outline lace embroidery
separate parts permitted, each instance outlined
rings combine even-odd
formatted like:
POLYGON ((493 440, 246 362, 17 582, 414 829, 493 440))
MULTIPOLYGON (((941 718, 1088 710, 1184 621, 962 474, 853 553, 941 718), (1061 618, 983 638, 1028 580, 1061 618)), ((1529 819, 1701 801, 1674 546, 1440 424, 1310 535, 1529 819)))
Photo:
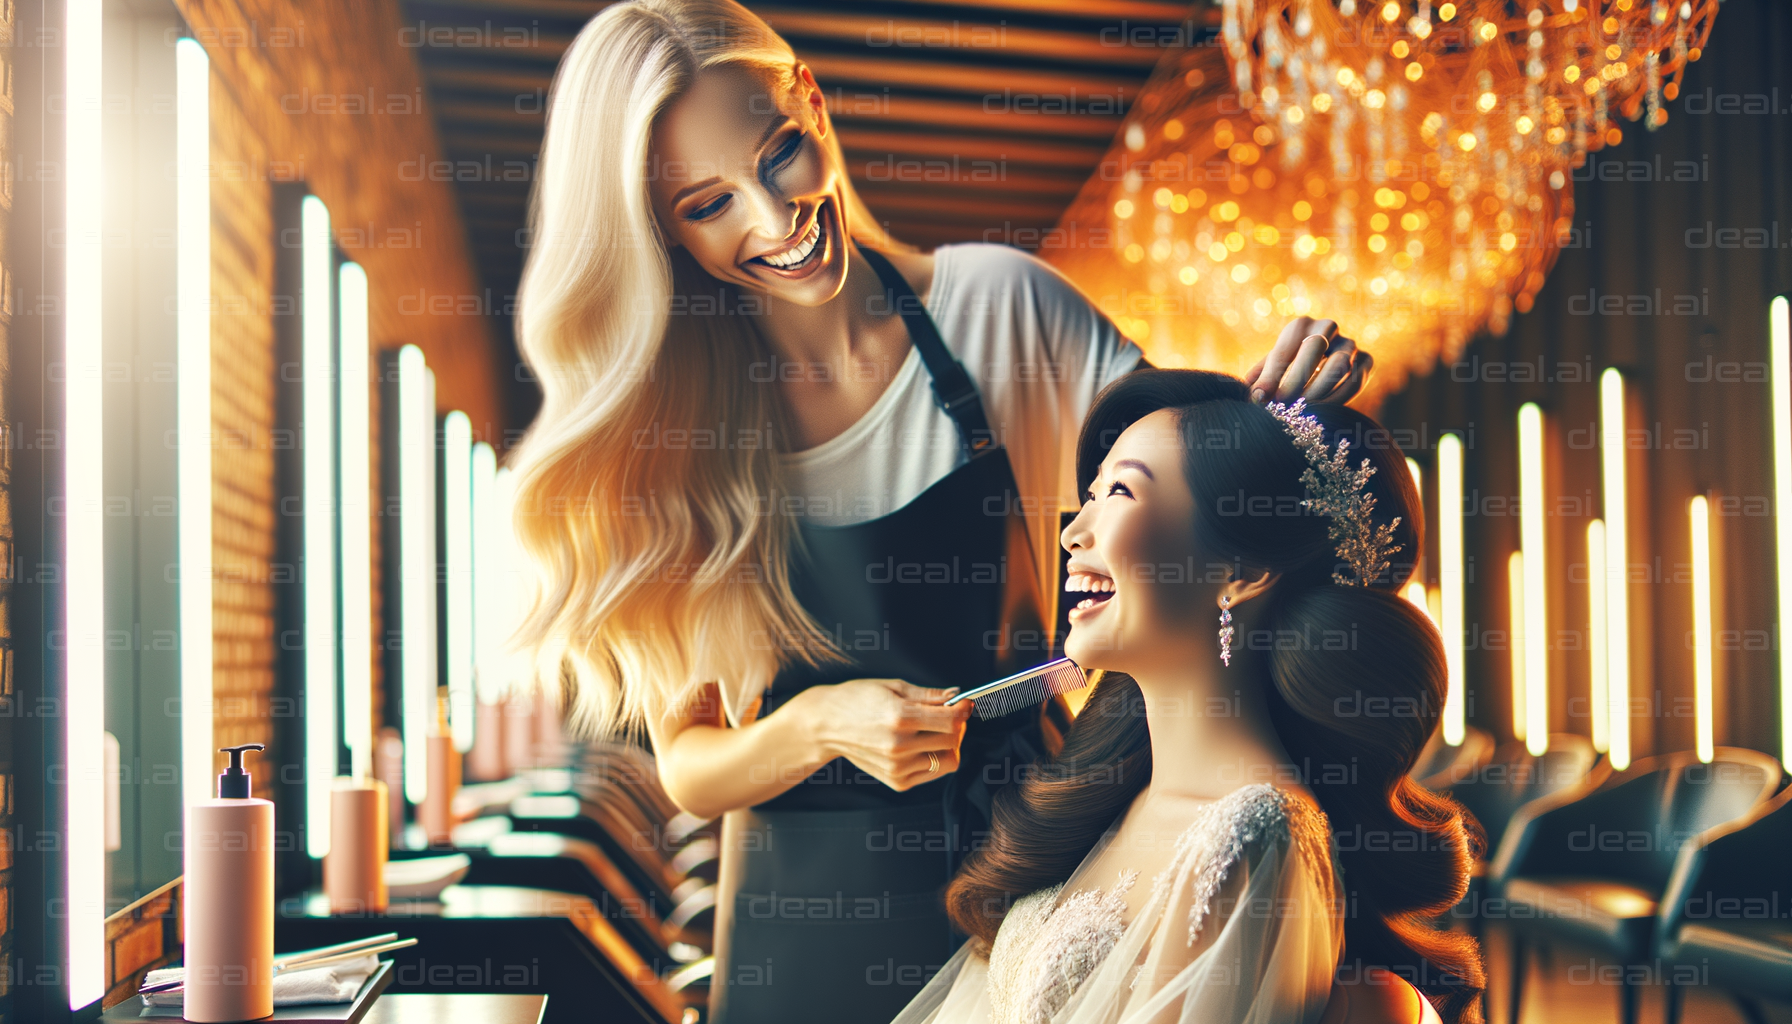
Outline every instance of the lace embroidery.
POLYGON ((1085 979, 1103 962, 1124 932, 1125 899, 1140 874, 1136 870, 1123 872, 1111 890, 1081 890, 1056 904, 1062 885, 1027 896, 1010 910, 990 954, 990 1019, 993 1024, 1045 1024, 1063 1007, 1085 979))
MULTIPOLYGON (((1078 890, 1058 904, 1063 884, 1025 896, 1011 908, 989 952, 990 1024, 1047 1024, 1106 958, 1125 933, 1125 895, 1137 881, 1138 871, 1124 872, 1112 890, 1078 890)), ((1240 789, 1200 809, 1178 838, 1170 864, 1153 879, 1152 891, 1142 917, 1166 905, 1176 881, 1187 877, 1191 888, 1188 942, 1193 945, 1234 865, 1256 844, 1277 845, 1301 858, 1321 887, 1331 907, 1336 905, 1335 884, 1330 861, 1328 824, 1323 813, 1267 783, 1240 789)), ((1134 965, 1128 987, 1136 986, 1142 965, 1134 965)))

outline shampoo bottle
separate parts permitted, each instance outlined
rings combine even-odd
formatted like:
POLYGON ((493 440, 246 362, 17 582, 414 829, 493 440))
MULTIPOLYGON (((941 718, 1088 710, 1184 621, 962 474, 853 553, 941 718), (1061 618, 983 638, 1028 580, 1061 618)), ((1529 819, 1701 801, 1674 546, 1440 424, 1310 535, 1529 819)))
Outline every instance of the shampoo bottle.
POLYGON ((185 909, 183 1017, 188 1021, 216 1024, 254 1020, 273 1014, 274 810, 272 802, 251 797, 251 776, 242 767, 243 751, 265 749, 258 743, 223 749, 230 754, 230 767, 219 777, 218 798, 194 803, 187 808, 184 889, 185 909))

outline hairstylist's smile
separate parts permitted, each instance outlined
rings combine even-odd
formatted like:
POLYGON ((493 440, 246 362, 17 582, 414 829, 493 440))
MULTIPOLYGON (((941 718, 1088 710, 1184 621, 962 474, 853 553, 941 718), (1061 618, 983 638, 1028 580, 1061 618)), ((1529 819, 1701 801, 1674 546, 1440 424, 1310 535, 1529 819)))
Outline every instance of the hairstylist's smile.
POLYGON ((768 271, 786 280, 798 280, 808 277, 826 263, 832 250, 832 208, 830 200, 824 200, 817 208, 817 212, 807 228, 794 243, 781 244, 777 250, 751 258, 745 262, 762 272, 768 271))
POLYGON ((1073 620, 1097 613, 1116 593, 1115 581, 1109 576, 1072 563, 1064 588, 1067 593, 1082 593, 1088 595, 1072 608, 1069 614, 1073 620))

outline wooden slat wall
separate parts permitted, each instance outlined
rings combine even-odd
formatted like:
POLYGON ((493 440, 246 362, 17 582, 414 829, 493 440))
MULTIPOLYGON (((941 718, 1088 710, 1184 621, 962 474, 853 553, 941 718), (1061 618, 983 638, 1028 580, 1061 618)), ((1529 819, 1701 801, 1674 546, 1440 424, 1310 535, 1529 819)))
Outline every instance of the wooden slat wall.
MULTIPOLYGON (((1467 493, 1490 512, 1517 494, 1516 413, 1522 402, 1538 401, 1551 425, 1548 447, 1552 646, 1551 729, 1589 734, 1585 528, 1601 511, 1598 374, 1609 365, 1625 372, 1632 399, 1628 421, 1640 446, 1630 450, 1634 756, 1693 748, 1690 551, 1687 501, 1704 490, 1738 502, 1713 505, 1718 630, 1738 631, 1717 657, 1715 742, 1779 753, 1778 663, 1776 616, 1767 327, 1768 301, 1792 289, 1792 135, 1784 127, 1792 74, 1782 55, 1792 43, 1792 8, 1761 0, 1725 4, 1703 61, 1693 66, 1667 125, 1655 134, 1624 123, 1625 140, 1582 170, 1576 185, 1576 220, 1586 244, 1564 251, 1533 312, 1518 316, 1508 337, 1478 339, 1460 364, 1415 380, 1381 409, 1384 421, 1419 440, 1429 488, 1435 488, 1435 441, 1443 430, 1473 431, 1467 455, 1467 493)), ((1467 619, 1480 637, 1508 629, 1506 560, 1519 539, 1516 514, 1482 514, 1467 520, 1467 543, 1473 562, 1467 619)), ((1481 649, 1468 655, 1472 721, 1504 738, 1511 735, 1509 668, 1506 653, 1481 649)))

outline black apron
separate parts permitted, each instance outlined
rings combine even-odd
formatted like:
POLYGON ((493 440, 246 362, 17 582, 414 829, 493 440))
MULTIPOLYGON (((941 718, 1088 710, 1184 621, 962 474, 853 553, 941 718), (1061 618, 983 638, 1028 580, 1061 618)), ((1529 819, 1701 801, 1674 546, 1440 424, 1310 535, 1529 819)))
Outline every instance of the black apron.
MULTIPOLYGON (((964 939, 948 923, 941 894, 960 861, 987 835, 990 796, 1044 753, 1038 714, 1019 713, 990 721, 970 720, 957 772, 899 794, 843 759, 833 761, 778 798, 724 818, 710 1011, 716 1024, 776 1024, 891 1020, 964 939)), ((804 552, 791 563, 793 592, 851 662, 785 667, 765 694, 761 715, 771 713, 806 687, 869 677, 898 678, 922 686, 968 688, 1051 658, 1035 561, 1008 455, 990 431, 975 384, 945 346, 929 314, 904 279, 881 254, 860 248, 903 318, 941 408, 954 420, 968 460, 905 506, 881 518, 845 527, 800 526, 804 552)))

